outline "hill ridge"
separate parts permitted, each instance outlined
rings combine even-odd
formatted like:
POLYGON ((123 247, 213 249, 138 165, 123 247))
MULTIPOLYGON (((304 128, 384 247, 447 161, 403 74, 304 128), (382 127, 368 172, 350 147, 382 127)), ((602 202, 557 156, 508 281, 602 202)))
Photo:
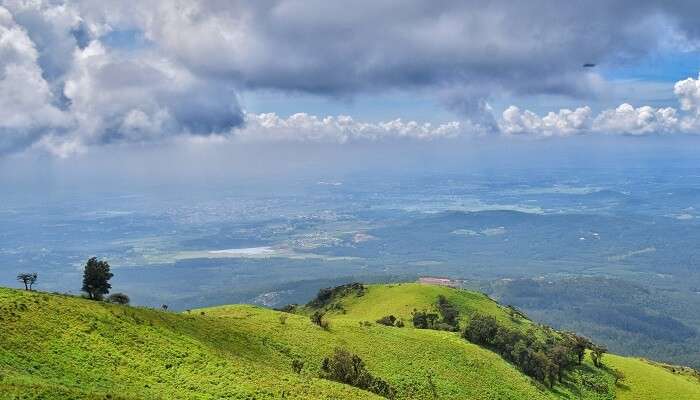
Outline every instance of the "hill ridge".
MULTIPOLYGON (((0 383, 0 398, 152 399, 279 398, 375 398, 375 394, 318 377, 322 362, 336 348, 344 348, 359 356, 372 374, 388 382, 396 391, 396 398, 452 398, 553 399, 578 396, 576 384, 569 382, 549 389, 524 375, 494 352, 466 341, 457 333, 385 326, 377 323, 374 318, 386 309, 368 304, 376 299, 393 297, 401 306, 399 314, 434 301, 433 294, 454 289, 413 284, 371 285, 362 297, 343 298, 345 311, 338 309, 328 314, 329 330, 311 324, 306 310, 291 314, 250 305, 228 305, 195 310, 180 314, 149 309, 101 303, 68 296, 0 288, 0 383), (304 365, 299 373, 293 372, 291 365, 296 360, 304 365), (411 304, 403 300, 418 296, 411 304), (367 321, 370 325, 364 326, 357 321, 367 321)), ((693 378, 633 358, 605 355, 604 363, 625 370, 627 387, 614 387, 618 398, 677 398, 700 399, 700 384, 693 378), (648 391, 648 380, 664 383, 666 393, 648 391)), ((483 295, 465 291, 452 291, 448 297, 472 299, 476 304, 492 302, 492 310, 507 310, 483 295)), ((585 389, 582 398, 612 398, 609 394, 585 389)), ((594 371, 588 356, 583 364, 587 371, 594 371)), ((468 305, 458 304, 461 311, 468 305)))

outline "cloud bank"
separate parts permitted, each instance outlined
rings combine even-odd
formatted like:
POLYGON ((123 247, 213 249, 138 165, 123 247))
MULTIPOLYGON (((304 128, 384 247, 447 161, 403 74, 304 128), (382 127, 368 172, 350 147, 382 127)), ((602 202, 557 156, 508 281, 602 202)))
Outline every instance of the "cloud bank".
POLYGON ((675 89, 681 109, 622 106, 593 115, 589 107, 555 112, 543 116, 513 107, 494 119, 488 100, 503 94, 513 96, 551 94, 580 98, 595 97, 601 89, 601 77, 580 67, 587 62, 615 63, 638 59, 661 47, 696 48, 700 34, 696 23, 700 10, 696 2, 678 1, 667 4, 651 1, 594 1, 577 4, 539 0, 527 2, 495 1, 448 1, 437 4, 415 0, 404 1, 399 8, 392 0, 361 0, 348 5, 320 0, 296 1, 153 0, 141 2, 69 0, 0 0, 0 154, 38 147, 62 156, 106 143, 165 141, 172 137, 229 137, 245 140, 335 141, 450 138, 475 131, 496 130, 508 135, 562 136, 591 132, 638 134, 695 131, 699 99, 696 79, 679 82, 675 89), (239 98, 243 90, 311 94, 333 98, 393 91, 427 90, 436 95, 443 105, 459 115, 461 120, 436 124, 390 120, 383 122, 361 122, 345 116, 314 116, 302 113, 284 119, 274 114, 247 114, 239 98))
POLYGON ((656 108, 649 106, 634 107, 633 105, 625 103, 614 109, 603 110, 595 116, 587 105, 574 110, 562 109, 557 112, 550 112, 543 117, 528 110, 522 110, 516 106, 510 106, 504 111, 499 125, 502 132, 507 135, 531 135, 540 137, 561 136, 596 133, 632 135, 637 136, 654 134, 658 135, 680 133, 700 134, 700 74, 698 79, 688 78, 675 83, 673 90, 680 105, 680 110, 672 107, 656 108))

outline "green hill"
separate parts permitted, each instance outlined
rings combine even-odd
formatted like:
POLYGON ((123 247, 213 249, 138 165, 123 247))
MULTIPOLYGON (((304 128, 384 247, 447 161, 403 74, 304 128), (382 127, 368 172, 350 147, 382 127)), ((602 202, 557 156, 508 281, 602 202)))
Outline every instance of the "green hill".
POLYGON ((327 301, 300 308, 293 314, 247 305, 219 306, 180 314, 90 301, 74 297, 0 288, 0 399, 329 399, 382 398, 373 394, 350 386, 319 378, 322 361, 337 348, 344 348, 361 357, 371 374, 389 383, 400 399, 550 399, 565 398, 608 399, 700 399, 700 382, 689 371, 669 368, 637 359, 608 355, 603 360, 606 368, 593 368, 589 357, 561 383, 550 389, 522 373, 496 353, 463 340, 458 333, 412 328, 410 321, 412 310, 433 310, 438 295, 444 295, 460 311, 460 325, 466 325, 474 313, 492 315, 501 323, 518 330, 547 330, 480 294, 443 287, 413 284, 367 285, 360 291, 333 292, 327 301), (391 313, 407 322, 403 328, 384 326, 373 321, 391 313), (325 309, 330 327, 326 330, 311 323, 308 314, 325 309), (610 370, 614 366, 627 376, 621 384, 615 386, 610 370), (291 369, 293 360, 303 367, 298 374, 291 369))

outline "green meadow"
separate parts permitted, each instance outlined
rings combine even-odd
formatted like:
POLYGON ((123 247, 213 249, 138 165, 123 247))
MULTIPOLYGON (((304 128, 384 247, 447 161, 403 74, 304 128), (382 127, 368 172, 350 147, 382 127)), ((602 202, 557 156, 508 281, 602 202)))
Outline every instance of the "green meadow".
POLYGON ((686 369, 676 369, 638 359, 605 354, 602 368, 594 367, 588 354, 582 365, 569 372, 562 383, 548 387, 527 376, 495 353, 462 339, 460 333, 412 328, 410 320, 413 310, 434 310, 437 296, 443 295, 460 310, 460 325, 469 324, 469 316, 476 312, 493 316, 500 322, 519 330, 548 329, 524 318, 514 318, 509 309, 478 293, 438 286, 398 284, 367 286, 361 296, 354 293, 333 297, 325 317, 329 325, 326 330, 309 321, 314 307, 300 307, 294 314, 248 305, 229 305, 177 313, 91 301, 76 297, 0 288, 0 399, 367 399, 383 397, 354 387, 321 378, 321 362, 337 348, 343 348, 361 357, 371 374, 389 383, 401 399, 700 399, 700 381, 686 369), (390 313, 406 322, 403 328, 380 325, 374 321, 390 313), (623 372, 626 378, 616 385, 611 372, 614 368, 623 372), (302 368, 292 370, 293 361, 302 368))

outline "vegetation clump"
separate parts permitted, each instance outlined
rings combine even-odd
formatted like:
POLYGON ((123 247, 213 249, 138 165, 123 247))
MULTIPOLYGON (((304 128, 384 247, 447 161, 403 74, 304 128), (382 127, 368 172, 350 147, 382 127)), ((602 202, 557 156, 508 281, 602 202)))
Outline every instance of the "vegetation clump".
POLYGON ((420 329, 436 329, 437 323, 439 320, 439 316, 437 313, 433 313, 426 311, 419 311, 415 309, 414 310, 411 316, 412 316, 412 322, 415 328, 420 329))
POLYGON ((110 272, 110 265, 105 261, 99 260, 95 257, 91 257, 87 262, 84 268, 83 281, 82 290, 87 293, 89 299, 94 300, 101 300, 107 294, 111 288, 109 281, 114 275, 110 272))
POLYGON ((300 374, 302 372, 304 365, 305 364, 303 360, 299 359, 293 359, 291 365, 293 373, 294 372, 298 374, 300 374))
POLYGON ((375 393, 386 398, 393 399, 395 396, 395 390, 385 381, 372 375, 367 369, 362 359, 358 356, 344 349, 336 348, 333 354, 329 357, 324 358, 321 368, 321 377, 330 380, 336 381, 375 393))
POLYGON ((315 311, 310 317, 311 322, 325 330, 328 330, 330 326, 328 321, 323 317, 325 317, 325 313, 320 311, 315 311))
POLYGON ((38 275, 35 271, 31 273, 20 273, 16 276, 18 281, 23 283, 25 287, 25 290, 29 291, 32 290, 32 286, 35 284, 38 279, 38 275))
POLYGON ((130 303, 130 299, 129 296, 123 293, 114 293, 110 295, 109 295, 107 299, 108 302, 113 303, 124 305, 128 305, 130 303))
POLYGON ((602 367, 601 358, 606 348, 594 344, 587 339, 571 333, 562 333, 549 329, 543 329, 538 334, 532 330, 524 333, 500 325, 494 317, 475 313, 461 335, 470 342, 489 348, 495 351, 508 361, 514 364, 524 373, 552 387, 556 381, 562 382, 566 372, 582 362, 586 349, 590 349, 595 367, 602 367))
POLYGON ((376 320, 376 322, 382 325, 389 326, 395 326, 397 319, 396 317, 392 315, 388 315, 376 320))
POLYGON ((437 307, 442 317, 440 330, 444 330, 459 331, 459 312, 454 304, 450 303, 444 295, 439 295, 437 302, 437 307))
POLYGON ((364 295, 366 289, 364 285, 360 283, 355 282, 331 288, 324 288, 320 289, 316 297, 306 304, 311 308, 323 308, 329 305, 336 297, 344 297, 354 293, 358 298, 364 295))
POLYGON ((436 305, 436 306, 440 314, 434 312, 414 310, 412 314, 412 321, 415 328, 422 329, 429 329, 459 332, 459 311, 453 304, 449 302, 445 296, 439 294, 436 305))

